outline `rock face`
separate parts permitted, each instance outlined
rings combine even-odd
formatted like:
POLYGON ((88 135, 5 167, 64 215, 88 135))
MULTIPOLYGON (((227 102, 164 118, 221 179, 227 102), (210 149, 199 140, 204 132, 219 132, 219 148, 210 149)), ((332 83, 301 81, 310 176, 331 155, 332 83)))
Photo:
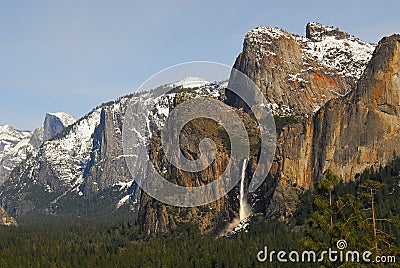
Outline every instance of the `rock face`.
MULTIPOLYGON (((227 142, 228 134, 224 132, 223 128, 211 120, 203 118, 192 121, 186 125, 181 133, 176 133, 180 138, 181 150, 183 155, 189 159, 194 160, 200 158, 200 152, 198 146, 199 142, 205 138, 209 138, 215 141, 217 150, 215 159, 210 166, 199 172, 185 172, 176 168, 168 162, 160 145, 160 129, 154 131, 149 153, 153 162, 160 170, 164 170, 164 174, 169 174, 168 180, 180 186, 193 187, 203 186, 213 181, 221 175, 225 170, 230 159, 230 150, 227 142)), ((155 200, 144 193, 141 199, 138 220, 141 225, 143 230, 149 234, 168 231, 176 226, 179 222, 188 222, 195 223, 202 232, 216 234, 223 230, 227 224, 235 217, 238 217, 239 208, 238 189, 233 189, 230 194, 222 197, 216 201, 200 207, 186 208, 179 208, 167 205, 155 200)), ((250 134, 249 138, 251 144, 257 144, 258 140, 256 135, 257 131, 257 127, 248 114, 238 110, 238 114, 245 125, 250 134)), ((195 98, 196 95, 188 93, 182 92, 174 95, 170 109, 172 109, 181 102, 191 98, 195 98)), ((254 172, 256 166, 252 164, 257 162, 257 150, 251 150, 249 158, 251 163, 245 171, 249 174, 254 172)), ((212 86, 213 90, 210 95, 222 98, 217 92, 223 88, 216 86, 212 86)))
POLYGON ((57 113, 46 113, 46 115, 43 126, 43 138, 45 142, 61 132, 64 128, 74 123, 76 120, 73 116, 65 113, 59 112, 57 113))
POLYGON ((82 177, 85 181, 81 188, 85 198, 88 198, 99 191, 106 189, 117 184, 131 183, 132 181, 129 171, 125 163, 125 159, 123 155, 122 142, 122 125, 126 106, 129 99, 127 98, 122 98, 119 102, 109 106, 105 106, 101 108, 99 116, 99 123, 95 129, 93 135, 93 140, 91 146, 91 152, 88 159, 89 159, 83 171, 82 177))
MULTIPOLYGON (((274 112, 279 115, 296 114, 304 114, 311 115, 329 100, 347 94, 354 86, 371 57, 374 47, 337 29, 330 28, 316 23, 308 23, 307 28, 307 38, 302 37, 291 34, 281 29, 262 26, 251 31, 246 35, 243 46, 243 52, 237 57, 234 67, 244 73, 253 80, 269 101, 274 112)), ((236 107, 244 106, 240 100, 227 90, 227 103, 236 107)))
POLYGON ((46 113, 44 122, 42 126, 34 130, 31 138, 30 142, 34 148, 38 147, 45 141, 49 140, 55 136, 61 133, 62 130, 76 122, 76 118, 69 114, 62 112, 55 113, 46 113))
MULTIPOLYGON (((301 124, 286 127, 281 134, 277 160, 280 166, 280 178, 273 204, 284 204, 283 199, 279 193, 293 193, 292 187, 296 185, 306 188, 312 186, 312 182, 321 178, 324 171, 328 169, 339 175, 346 181, 353 180, 357 173, 361 173, 366 169, 371 167, 376 168, 385 164, 393 158, 393 154, 400 151, 400 122, 399 103, 400 85, 400 57, 400 35, 395 35, 381 39, 369 63, 353 91, 345 96, 331 100, 312 117, 301 124)), ((271 206, 270 211, 280 210, 280 214, 290 214, 294 208, 271 206)))
POLYGON ((385 164, 392 158, 394 152, 400 152, 400 145, 399 141, 400 131, 400 35, 393 35, 380 41, 371 61, 359 81, 355 90, 345 97, 329 102, 327 106, 316 114, 314 121, 314 155, 312 163, 314 170, 313 178, 319 178, 323 170, 330 169, 340 175, 346 180, 352 179, 356 173, 360 173, 367 168, 372 166, 376 168, 385 164))
MULTIPOLYGON (((235 67, 252 78, 268 99, 276 115, 281 116, 307 114, 300 123, 287 125, 279 134, 275 162, 276 169, 272 169, 271 174, 276 181, 273 192, 266 204, 266 214, 287 217, 293 212, 300 187, 307 189, 313 186, 313 182, 321 178, 323 171, 330 169, 341 176, 346 181, 354 179, 355 175, 370 167, 377 167, 392 159, 394 150, 398 152, 400 143, 396 142, 399 133, 398 94, 399 87, 398 76, 398 35, 382 39, 374 52, 375 45, 368 44, 337 29, 316 23, 309 23, 306 28, 306 38, 291 35, 284 30, 262 26, 249 32, 245 39, 242 52, 235 61, 235 67)), ((227 103, 237 107, 243 106, 239 98, 227 91, 227 103)))
POLYGON ((34 148, 38 148, 43 143, 44 139, 43 125, 42 127, 37 128, 33 131, 31 136, 29 142, 33 147, 34 148))
POLYGON ((16 221, 13 217, 9 216, 7 212, 1 207, 0 208, 0 225, 9 226, 18 226, 17 222, 16 221))

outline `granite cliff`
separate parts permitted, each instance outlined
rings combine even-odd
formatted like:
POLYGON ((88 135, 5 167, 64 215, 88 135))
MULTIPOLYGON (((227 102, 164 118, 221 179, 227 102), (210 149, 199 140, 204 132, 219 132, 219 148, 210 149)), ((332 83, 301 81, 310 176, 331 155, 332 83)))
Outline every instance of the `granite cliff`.
POLYGON ((384 38, 380 41, 371 59, 356 85, 347 95, 331 100, 311 117, 300 123, 285 127, 279 138, 277 161, 279 168, 279 182, 269 209, 273 214, 278 210, 280 215, 291 215, 294 206, 285 206, 284 199, 291 195, 295 200, 296 196, 295 187, 309 188, 313 186, 313 182, 321 178, 324 171, 328 169, 341 176, 344 181, 354 180, 355 176, 368 168, 377 168, 386 164, 400 149, 399 137, 400 133, 399 95, 400 89, 399 69, 400 35, 394 35, 384 38))
MULTIPOLYGON (((244 73, 255 82, 258 87, 265 95, 275 113, 279 115, 296 114, 311 115, 329 100, 347 94, 354 86, 370 59, 375 46, 366 43, 338 29, 327 27, 317 23, 309 23, 306 28, 307 36, 303 37, 289 33, 282 29, 262 26, 248 32, 244 40, 242 53, 236 59, 234 67, 244 73)), ((228 90, 227 95, 227 104, 239 107, 243 106, 239 99, 234 96, 228 90)))

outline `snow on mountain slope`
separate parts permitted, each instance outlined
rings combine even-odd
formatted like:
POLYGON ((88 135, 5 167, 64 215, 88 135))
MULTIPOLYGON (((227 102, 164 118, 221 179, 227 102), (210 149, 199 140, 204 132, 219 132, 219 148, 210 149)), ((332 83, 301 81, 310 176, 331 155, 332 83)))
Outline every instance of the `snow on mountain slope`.
POLYGON ((28 131, 19 131, 15 129, 9 125, 0 126, 0 184, 2 184, 11 170, 26 158, 28 152, 30 151, 31 147, 29 143, 32 133, 28 131))
MULTIPOLYGON (((309 116, 313 114, 329 100, 346 94, 353 89, 372 56, 375 46, 362 41, 336 28, 326 26, 316 23, 308 23, 306 29, 306 37, 293 34, 279 28, 260 26, 248 32, 245 38, 242 53, 237 57, 234 67, 244 73, 253 80, 269 101, 275 115, 283 116, 294 115, 309 116)), ((227 97, 230 105, 241 108, 242 103, 228 92, 227 97)))
POLYGON ((99 122, 100 109, 95 109, 86 117, 77 122, 65 136, 57 140, 53 140, 45 142, 39 151, 34 152, 34 157, 40 152, 47 162, 57 163, 53 167, 54 175, 65 183, 68 184, 72 183, 77 180, 81 176, 83 168, 89 156, 92 146, 92 135, 99 122))
MULTIPOLYGON (((195 91, 190 88, 174 93, 174 87, 169 85, 170 93, 159 96, 153 91, 122 97, 115 101, 104 104, 96 108, 59 135, 52 139, 44 142, 42 146, 33 150, 31 156, 20 166, 19 171, 12 174, 10 180, 2 187, 3 193, 0 193, 0 199, 10 211, 17 211, 16 214, 23 214, 28 210, 35 209, 36 199, 29 200, 29 208, 19 208, 20 197, 26 200, 26 192, 31 196, 37 196, 38 192, 45 192, 53 198, 46 206, 53 207, 64 202, 73 196, 78 199, 95 198, 98 193, 112 189, 117 197, 113 208, 119 208, 128 203, 132 205, 137 199, 136 186, 133 182, 133 178, 126 165, 122 144, 122 125, 125 114, 125 110, 129 103, 134 103, 134 109, 138 109, 134 116, 142 117, 147 115, 148 128, 146 132, 150 134, 162 127, 168 115, 170 108, 175 104, 174 99, 178 94, 183 98, 189 97, 206 96, 219 97, 222 86, 210 84, 195 87, 195 91)), ((149 137, 140 137, 144 140, 149 137)), ((109 202, 114 202, 110 198, 109 202)))
POLYGON ((14 141, 18 141, 29 136, 31 132, 27 131, 23 131, 15 130, 12 126, 8 125, 3 125, 5 126, 0 125, 0 139, 3 140, 14 141))
POLYGON ((358 80, 372 56, 375 46, 358 39, 331 27, 324 26, 317 23, 310 23, 308 26, 308 35, 313 40, 299 38, 297 39, 303 46, 303 50, 306 56, 318 62, 327 69, 338 73, 339 75, 353 77, 358 80))
POLYGON ((173 84, 173 86, 177 87, 180 86, 183 88, 194 88, 203 86, 209 84, 210 82, 200 77, 187 77, 173 84))
MULTIPOLYGON (((182 80, 178 82, 173 84, 173 85, 183 89, 189 89, 186 94, 191 97, 208 96, 212 97, 217 98, 221 96, 220 92, 222 88, 226 87, 226 84, 216 85, 218 84, 212 84, 201 78, 194 77, 190 77, 182 80), (189 91, 190 89, 194 89, 193 92, 189 91)), ((162 96, 158 97, 153 100, 149 99, 153 102, 153 107, 149 114, 149 129, 151 133, 163 127, 164 123, 167 118, 169 114, 170 108, 172 106, 177 93, 176 94, 173 89, 172 92, 162 96)))
POLYGON ((33 209, 44 204, 50 206, 57 200, 65 196, 73 187, 82 183, 82 177, 83 171, 92 151, 93 139, 93 133, 99 122, 101 108, 97 108, 68 128, 58 136, 48 141, 46 141, 38 148, 32 148, 31 152, 25 161, 22 161, 11 173, 8 178, 1 187, 0 196, 1 205, 14 216, 22 215, 29 212, 33 209))
POLYGON ((50 139, 60 132, 66 127, 74 123, 76 120, 73 116, 63 112, 56 113, 47 113, 43 125, 32 132, 28 131, 18 131, 8 125, 0 126, 0 185, 4 182, 11 171, 22 162, 33 149, 39 147, 46 140, 50 139))
POLYGON ((249 31, 246 38, 255 44, 259 49, 258 57, 260 61, 265 56, 277 55, 270 49, 270 45, 276 40, 280 38, 295 39, 303 51, 305 59, 311 59, 317 61, 320 65, 324 67, 329 71, 337 73, 344 76, 354 77, 356 81, 361 75, 366 65, 369 61, 376 46, 365 42, 357 38, 353 37, 342 31, 316 23, 309 23, 307 31, 307 37, 296 36, 282 29, 265 26, 261 26, 249 31))
POLYGON ((20 142, 27 139, 29 140, 30 136, 31 136, 31 132, 27 131, 20 131, 16 130, 12 127, 9 125, 1 126, 0 124, 0 157, 3 157, 6 153, 17 149, 21 147, 21 145, 17 146, 20 142))

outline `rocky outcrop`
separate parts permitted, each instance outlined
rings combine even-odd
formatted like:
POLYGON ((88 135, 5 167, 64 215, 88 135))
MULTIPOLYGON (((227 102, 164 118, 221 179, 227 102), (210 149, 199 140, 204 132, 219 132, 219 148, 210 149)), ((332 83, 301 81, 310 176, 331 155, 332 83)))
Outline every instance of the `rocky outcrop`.
POLYGON ((43 126, 39 126, 41 127, 35 129, 32 133, 32 135, 29 141, 29 142, 33 147, 34 148, 38 148, 43 143, 44 139, 44 133, 43 126))
MULTIPOLYGON (((214 121, 207 119, 198 119, 186 125, 181 134, 181 148, 182 152, 188 159, 193 160, 198 159, 200 155, 198 147, 199 142, 206 137, 215 141, 217 149, 216 157, 212 164, 204 170, 200 172, 185 172, 173 166, 167 161, 160 144, 159 132, 153 136, 153 143, 149 153, 155 165, 166 171, 165 174, 169 174, 168 180, 179 185, 189 187, 196 187, 203 186, 213 181, 222 175, 226 168, 230 158, 228 146, 223 138, 223 129, 214 121)), ((200 230, 205 233, 217 233, 225 228, 226 224, 236 217, 239 210, 238 205, 238 189, 232 191, 230 195, 226 195, 214 202, 200 207, 186 208, 179 208, 166 205, 149 197, 144 193, 141 200, 141 204, 139 212, 139 221, 143 229, 149 234, 172 229, 178 222, 189 222, 197 224, 200 230)), ((253 131, 256 131, 256 127, 248 115, 242 112, 241 116, 247 127, 253 131)), ((253 151, 250 159, 250 164, 247 170, 248 174, 254 172, 256 166, 252 164, 257 162, 257 152, 253 151)), ((253 136, 252 144, 257 142, 253 136)))
POLYGON ((100 121, 93 134, 92 152, 86 165, 82 176, 86 179, 81 187, 85 198, 89 198, 100 190, 106 189, 117 183, 126 183, 131 181, 131 176, 125 162, 122 146, 122 128, 123 118, 126 106, 126 98, 119 105, 111 106, 106 106, 101 109, 100 116, 100 121))
POLYGON ((351 37, 348 33, 342 31, 338 28, 330 27, 325 26, 318 23, 308 23, 306 27, 306 38, 307 38, 314 42, 318 42, 324 40, 327 36, 331 36, 335 38, 342 39, 347 39, 351 37))
MULTIPOLYGON (((237 57, 234 67, 242 72, 252 79, 270 102, 272 110, 278 115, 297 114, 304 114, 311 115, 329 100, 346 94, 352 89, 371 57, 374 47, 337 29, 330 28, 316 23, 308 23, 307 28, 307 38, 302 37, 291 34, 281 29, 261 26, 249 32, 245 37, 242 53, 237 57)), ((228 90, 227 92, 227 103, 236 107, 243 107, 242 102, 228 90)))
POLYGON ((0 208, 0 225, 9 226, 18 226, 17 222, 16 221, 13 217, 9 216, 9 215, 1 206, 0 208))
MULTIPOLYGON (((160 123, 154 130, 149 148, 149 154, 154 166, 158 168, 165 176, 169 181, 181 186, 192 187, 204 186, 219 177, 225 170, 230 157, 227 133, 215 121, 203 118, 189 122, 180 133, 175 134, 180 137, 181 151, 184 156, 191 160, 199 159, 200 153, 198 145, 201 140, 205 138, 210 138, 215 142, 217 150, 215 159, 210 166, 199 172, 186 172, 179 169, 170 164, 166 158, 161 145, 160 136, 160 123)), ((223 230, 227 224, 236 216, 238 211, 238 190, 233 190, 230 195, 226 195, 214 202, 200 207, 186 208, 180 208, 164 204, 156 200, 144 193, 141 194, 140 205, 138 212, 138 222, 143 230, 148 234, 152 234, 160 232, 167 232, 174 228, 180 223, 188 222, 196 224, 203 233, 217 233, 223 230)), ((169 106, 171 110, 176 106, 183 102, 197 96, 192 92, 180 92, 172 95, 169 106)), ((248 114, 238 110, 241 118, 247 127, 252 133, 257 132, 256 126, 248 114)), ((250 163, 255 163, 257 159, 257 151, 251 151, 250 163)), ((258 142, 257 136, 253 134, 250 138, 252 145, 258 142)), ((248 173, 254 172, 255 166, 249 164, 248 173)), ((153 111, 155 114, 163 108, 157 106, 153 111)), ((139 171, 138 177, 146 176, 148 178, 149 174, 141 174, 139 171)), ((210 88, 219 89, 215 86, 207 86, 210 88)), ((231 119, 227 118, 224 120, 228 121, 231 119)))
POLYGON ((62 112, 58 112, 56 113, 46 113, 45 119, 42 126, 34 130, 31 138, 30 143, 34 148, 38 148, 43 142, 51 139, 62 132, 65 128, 71 125, 76 122, 76 118, 69 114, 62 112))

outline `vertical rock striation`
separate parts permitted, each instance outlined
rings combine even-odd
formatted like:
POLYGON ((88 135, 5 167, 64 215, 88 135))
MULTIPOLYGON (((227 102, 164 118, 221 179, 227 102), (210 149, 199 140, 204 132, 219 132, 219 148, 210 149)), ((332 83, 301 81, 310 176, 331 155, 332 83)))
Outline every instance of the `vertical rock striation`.
MULTIPOLYGON (((361 173, 368 168, 376 168, 385 164, 393 158, 393 154, 400 152, 400 105, 400 81, 399 77, 400 71, 400 34, 384 38, 380 41, 374 53, 372 58, 354 89, 348 94, 342 97, 331 100, 312 117, 299 124, 288 126, 281 133, 277 154, 277 162, 280 167, 279 174, 279 182, 271 204, 284 204, 282 193, 292 193, 294 200, 296 196, 293 186, 308 188, 312 186, 312 182, 321 178, 324 171, 328 169, 341 176, 344 181, 353 180, 357 173, 361 173)), ((279 214, 288 215, 295 209, 289 206, 283 207, 273 206, 269 208, 272 213, 279 209, 279 214)))

